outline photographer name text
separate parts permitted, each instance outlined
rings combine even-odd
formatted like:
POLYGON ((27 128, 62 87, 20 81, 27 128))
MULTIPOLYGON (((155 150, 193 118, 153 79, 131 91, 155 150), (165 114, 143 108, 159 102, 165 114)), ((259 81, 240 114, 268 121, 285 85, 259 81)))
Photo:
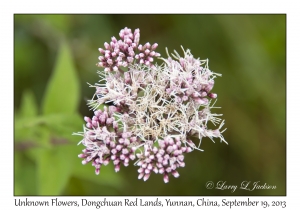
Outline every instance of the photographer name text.
POLYGON ((262 183, 259 181, 252 182, 250 181, 244 181, 239 184, 241 185, 235 185, 229 184, 225 181, 219 181, 215 183, 211 181, 207 181, 205 186, 208 190, 209 189, 228 190, 232 192, 232 193, 236 191, 237 189, 250 191, 259 190, 274 190, 276 189, 276 185, 271 185, 267 183, 262 183))

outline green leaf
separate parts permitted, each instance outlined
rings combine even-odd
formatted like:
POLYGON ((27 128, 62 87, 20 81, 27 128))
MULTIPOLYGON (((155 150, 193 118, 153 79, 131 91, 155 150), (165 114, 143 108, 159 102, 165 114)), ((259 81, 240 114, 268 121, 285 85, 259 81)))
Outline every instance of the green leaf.
POLYGON ((20 117, 33 117, 37 115, 38 113, 38 107, 35 100, 34 94, 29 90, 25 91, 24 92, 22 98, 20 112, 20 117))
MULTIPOLYGON (((28 156, 34 161, 39 158, 36 154, 36 148, 51 148, 56 147, 56 143, 59 145, 64 145, 66 144, 75 145, 74 149, 76 150, 79 147, 76 147, 77 143, 81 140, 78 136, 72 135, 72 133, 78 131, 82 130, 82 117, 78 114, 50 114, 50 115, 34 117, 35 118, 24 118, 20 119, 15 122, 15 147, 19 150, 25 149, 28 156), (44 137, 46 131, 51 133, 51 140, 50 136, 44 137)), ((78 156, 75 154, 76 158, 78 156)))
MULTIPOLYGON (((33 180, 37 182, 36 186, 38 195, 60 195, 64 190, 73 170, 74 160, 78 160, 78 154, 80 153, 80 149, 76 146, 79 140, 78 136, 70 135, 75 131, 80 130, 82 121, 81 117, 77 114, 50 114, 45 116, 22 118, 17 121, 15 127, 15 137, 21 140, 14 146, 16 147, 18 152, 23 151, 24 155, 31 161, 36 163, 36 179, 33 180), (32 145, 32 147, 26 147, 26 145, 32 145), (24 135, 28 130, 29 134, 24 135)), ((21 179, 16 187, 16 192, 19 194, 29 194, 31 195, 35 192, 26 190, 26 186, 24 187, 24 181, 21 179)))
POLYGON ((50 149, 39 149, 38 154, 39 152, 39 157, 37 161, 38 163, 38 191, 39 195, 57 196, 61 194, 67 184, 72 171, 72 160, 71 153, 66 152, 66 146, 57 146, 56 148, 50 149))
POLYGON ((54 134, 61 137, 75 141, 74 144, 77 145, 78 139, 79 138, 71 134, 78 131, 82 131, 82 126, 84 122, 81 116, 80 115, 75 113, 76 114, 64 114, 54 115, 48 118, 47 119, 46 123, 54 134))
POLYGON ((51 29, 54 31, 62 32, 63 34, 67 34, 70 28, 71 24, 70 25, 71 16, 67 15, 56 14, 46 15, 42 14, 44 15, 39 15, 41 19, 42 20, 46 23, 50 24, 51 25, 51 29))
POLYGON ((35 171, 36 169, 34 163, 27 158, 24 154, 24 153, 17 151, 15 151, 14 156, 14 195, 37 195, 36 186, 36 175, 35 171))
POLYGON ((25 118, 21 118, 16 121, 15 124, 16 129, 22 129, 20 128, 28 129, 32 129, 36 127, 37 126, 46 125, 52 127, 60 127, 64 126, 64 127, 68 126, 72 128, 74 132, 74 129, 82 129, 80 125, 83 121, 80 115, 76 113, 72 114, 51 114, 44 116, 33 117, 25 118))
POLYGON ((31 139, 32 140, 31 138, 36 130, 35 128, 31 129, 27 129, 25 128, 27 124, 34 120, 38 118, 37 116, 38 112, 38 107, 35 100, 33 93, 31 91, 27 90, 28 91, 24 91, 22 98, 20 110, 17 111, 15 115, 15 123, 14 130, 15 138, 15 142, 19 142, 19 141, 27 139, 31 139))
POLYGON ((74 113, 77 109, 79 104, 80 90, 78 77, 76 73, 74 64, 69 47, 65 41, 62 41, 59 53, 57 58, 55 67, 47 87, 46 90, 45 96, 43 100, 42 111, 43 114, 60 113, 74 113))

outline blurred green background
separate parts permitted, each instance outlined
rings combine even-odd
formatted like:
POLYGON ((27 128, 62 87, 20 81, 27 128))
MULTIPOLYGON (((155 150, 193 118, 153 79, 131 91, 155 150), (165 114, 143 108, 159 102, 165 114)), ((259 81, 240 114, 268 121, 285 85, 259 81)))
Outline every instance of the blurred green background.
POLYGON ((14 140, 14 195, 20 195, 286 195, 286 15, 281 15, 14 15, 14 140), (83 150, 83 145, 76 146, 82 137, 71 134, 82 130, 84 116, 89 116, 93 114, 86 105, 86 100, 91 98, 95 90, 88 87, 87 82, 92 84, 98 81, 96 71, 100 69, 95 66, 99 54, 98 49, 113 36, 118 37, 119 31, 125 27, 141 30, 141 43, 159 43, 157 51, 166 57, 165 48, 181 52, 180 45, 191 50, 193 55, 202 59, 209 58, 209 66, 212 71, 223 74, 215 80, 214 92, 218 94, 217 106, 223 107, 215 111, 223 114, 227 130, 223 134, 229 145, 204 139, 202 143, 203 152, 194 151, 185 156, 186 167, 179 169, 180 176, 177 180, 171 176, 169 184, 164 184, 162 175, 152 175, 148 181, 137 180, 137 167, 131 166, 127 167, 121 166, 120 172, 115 173, 112 164, 101 168, 100 176, 96 176, 91 164, 83 165, 77 155, 83 150), (237 189, 233 194, 230 190, 205 189, 205 184, 209 181, 217 182, 226 180, 226 185, 240 185, 242 181, 260 181, 261 186, 265 183, 276 186, 276 190, 257 190, 249 191, 237 189))

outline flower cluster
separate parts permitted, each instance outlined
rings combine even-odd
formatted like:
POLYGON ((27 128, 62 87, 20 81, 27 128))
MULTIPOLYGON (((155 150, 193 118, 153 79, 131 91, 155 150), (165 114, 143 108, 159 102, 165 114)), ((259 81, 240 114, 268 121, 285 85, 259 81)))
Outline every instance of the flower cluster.
POLYGON ((91 162, 95 168, 96 174, 99 174, 101 166, 112 162, 117 173, 121 165, 128 166, 131 161, 135 160, 134 164, 138 166, 139 179, 147 180, 152 172, 162 174, 165 183, 169 181, 169 175, 173 175, 176 179, 179 175, 178 168, 185 166, 184 158, 185 154, 197 150, 201 151, 200 146, 203 137, 208 137, 214 142, 213 138, 219 138, 221 142, 226 142, 222 134, 225 130, 220 131, 225 122, 219 118, 222 114, 211 113, 211 109, 216 108, 212 100, 217 98, 217 94, 212 92, 215 78, 220 75, 208 69, 208 60, 195 59, 189 50, 184 51, 183 58, 176 52, 167 58, 161 58, 159 53, 155 52, 157 44, 138 45, 140 37, 139 28, 132 34, 131 29, 125 28, 120 33, 121 40, 117 41, 113 36, 110 44, 104 43, 105 50, 100 48, 100 53, 105 56, 100 56, 98 66, 104 67, 106 71, 97 71, 101 78, 98 84, 92 85, 96 90, 92 99, 88 101, 88 105, 94 110, 93 118, 85 117, 86 125, 83 132, 79 133, 84 138, 79 142, 86 147, 79 156, 84 164, 91 162), (162 65, 152 64, 154 56, 164 60, 162 65), (214 129, 208 128, 208 121, 219 127, 214 129), (112 106, 106 105, 113 102, 112 106))
POLYGON ((98 57, 100 62, 97 63, 97 66, 105 68, 104 71, 120 71, 120 67, 128 67, 128 65, 133 63, 134 60, 140 64, 145 64, 145 65, 153 67, 152 61, 154 61, 153 57, 157 57, 161 55, 154 51, 158 45, 156 43, 151 46, 149 42, 144 45, 139 45, 140 33, 139 29, 137 29, 132 33, 131 29, 127 28, 122 29, 119 34, 121 39, 119 41, 114 37, 111 38, 110 44, 106 42, 104 44, 105 49, 99 48, 99 52, 103 55, 98 57))

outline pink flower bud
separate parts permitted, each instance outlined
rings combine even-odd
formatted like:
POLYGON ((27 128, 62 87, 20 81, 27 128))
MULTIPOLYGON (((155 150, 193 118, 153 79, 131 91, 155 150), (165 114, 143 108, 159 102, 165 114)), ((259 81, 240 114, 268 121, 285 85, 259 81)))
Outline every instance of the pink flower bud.
POLYGON ((179 173, 176 171, 172 171, 172 175, 176 178, 180 177, 179 176, 179 173))
POLYGON ((150 49, 151 46, 149 42, 147 42, 144 46, 143 48, 146 49, 150 49))
POLYGON ((138 48, 138 50, 142 51, 143 50, 143 46, 141 45, 139 45, 138 48))
POLYGON ((110 49, 110 45, 106 42, 104 44, 105 49, 108 50, 110 49))
POLYGON ((115 165, 115 172, 118 172, 120 169, 120 165, 115 165))
POLYGON ((165 171, 165 169, 163 168, 161 168, 157 171, 161 174, 163 174, 165 171))
POLYGON ((214 99, 217 98, 217 94, 215 93, 209 93, 208 95, 209 97, 214 99))
POLYGON ((151 50, 155 50, 158 46, 158 44, 156 43, 154 43, 151 48, 151 50))
POLYGON ((144 174, 145 173, 140 173, 138 177, 138 179, 139 179, 143 178, 144 174))
POLYGON ((168 183, 169 182, 169 178, 167 174, 165 174, 163 179, 165 183, 168 183))
POLYGON ((100 168, 96 168, 95 170, 95 174, 98 175, 99 175, 100 171, 100 168))

